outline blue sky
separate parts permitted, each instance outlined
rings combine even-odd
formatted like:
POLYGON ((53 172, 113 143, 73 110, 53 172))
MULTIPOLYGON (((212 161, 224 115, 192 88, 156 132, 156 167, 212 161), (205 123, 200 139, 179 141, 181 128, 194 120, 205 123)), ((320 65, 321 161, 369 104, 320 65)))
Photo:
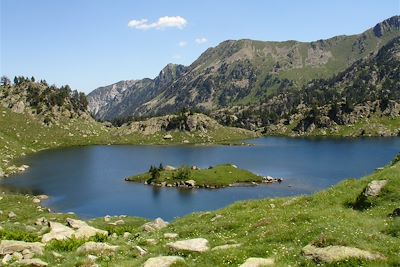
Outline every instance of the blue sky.
POLYGON ((1 16, 1 50, 0 73, 12 78, 16 75, 34 76, 57 85, 70 84, 72 88, 88 92, 99 86, 106 85, 122 80, 155 77, 165 65, 172 62, 188 65, 206 49, 228 39, 286 40, 309 41, 328 38, 340 34, 354 34, 362 32, 389 17, 400 14, 400 0, 331 0, 275 1, 249 0, 245 1, 227 0, 204 0, 200 1, 166 0, 129 1, 125 0, 0 0, 1 16))

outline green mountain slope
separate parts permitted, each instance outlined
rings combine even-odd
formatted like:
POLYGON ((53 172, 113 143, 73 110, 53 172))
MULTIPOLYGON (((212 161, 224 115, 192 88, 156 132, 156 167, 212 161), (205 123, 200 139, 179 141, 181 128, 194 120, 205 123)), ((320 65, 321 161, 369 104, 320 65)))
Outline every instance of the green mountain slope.
POLYGON ((281 83, 276 94, 266 98, 256 105, 251 105, 243 107, 234 107, 218 111, 213 115, 225 124, 253 128, 265 127, 265 132, 272 134, 301 135, 305 134, 354 135, 399 135, 400 129, 400 38, 396 37, 381 48, 378 52, 355 62, 348 68, 342 72, 328 79, 317 79, 305 84, 302 89, 296 89, 293 83, 281 83))
MULTIPOLYGON (((168 65, 166 69, 171 73, 167 82, 159 83, 152 82, 148 87, 125 86, 123 92, 118 92, 119 84, 97 89, 89 94, 89 106, 96 118, 110 120, 120 117, 133 116, 145 116, 172 113, 184 108, 204 110, 213 110, 234 105, 255 103, 266 96, 275 94, 281 83, 291 83, 293 87, 300 88, 312 79, 327 78, 344 70, 356 61, 375 53, 384 45, 392 39, 400 35, 400 17, 396 16, 379 23, 374 27, 360 34, 348 36, 340 36, 308 43, 295 41, 277 42, 268 42, 249 40, 232 40, 223 42, 216 47, 207 49, 201 56, 188 67, 168 65)), ((159 80, 165 72, 165 68, 160 74, 154 81, 159 80)))

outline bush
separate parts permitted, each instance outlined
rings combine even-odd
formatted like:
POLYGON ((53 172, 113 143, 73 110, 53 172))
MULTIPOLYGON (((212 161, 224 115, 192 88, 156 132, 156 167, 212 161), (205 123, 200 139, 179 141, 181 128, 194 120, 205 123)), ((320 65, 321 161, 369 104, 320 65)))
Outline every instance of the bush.
POLYGON ((0 240, 13 240, 29 242, 40 242, 40 239, 36 234, 19 231, 11 231, 1 230, 0 233, 0 240))
POLYGON ((188 166, 184 166, 180 168, 179 168, 174 176, 175 179, 185 180, 190 179, 191 175, 191 170, 188 166))

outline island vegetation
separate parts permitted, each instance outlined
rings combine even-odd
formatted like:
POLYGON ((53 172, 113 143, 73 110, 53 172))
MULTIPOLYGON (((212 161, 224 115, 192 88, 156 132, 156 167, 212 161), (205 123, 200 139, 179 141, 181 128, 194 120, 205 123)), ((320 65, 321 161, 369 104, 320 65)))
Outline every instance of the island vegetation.
POLYGON ((126 181, 140 182, 150 185, 166 187, 205 188, 218 188, 230 186, 249 185, 255 185, 263 183, 281 182, 283 180, 270 177, 263 177, 239 168, 235 165, 229 164, 223 164, 215 166, 211 166, 205 169, 201 169, 195 166, 183 166, 177 169, 171 166, 164 167, 161 163, 159 167, 151 166, 148 172, 126 178, 126 181))

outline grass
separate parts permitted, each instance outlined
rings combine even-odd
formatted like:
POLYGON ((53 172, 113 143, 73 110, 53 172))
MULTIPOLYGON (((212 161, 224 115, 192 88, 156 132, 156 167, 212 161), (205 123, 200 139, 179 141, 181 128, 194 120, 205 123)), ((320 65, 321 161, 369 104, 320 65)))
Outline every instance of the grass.
POLYGON ((245 183, 249 184, 254 183, 261 183, 263 178, 246 170, 240 169, 230 164, 224 164, 222 165, 218 165, 208 169, 199 169, 191 170, 187 167, 182 167, 176 170, 164 170, 160 171, 160 176, 156 179, 152 179, 151 173, 149 172, 126 178, 130 181, 151 183, 156 184, 160 184, 164 182, 171 185, 182 182, 183 181, 192 179, 196 182, 196 186, 203 187, 224 187, 239 183, 245 183), (180 174, 184 169, 188 169, 189 175, 183 179, 180 174))

